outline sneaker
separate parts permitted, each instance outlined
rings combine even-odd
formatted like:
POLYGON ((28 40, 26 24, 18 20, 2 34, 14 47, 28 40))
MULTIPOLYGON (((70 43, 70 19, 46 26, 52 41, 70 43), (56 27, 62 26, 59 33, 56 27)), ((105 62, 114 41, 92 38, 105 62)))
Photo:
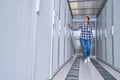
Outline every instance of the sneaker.
POLYGON ((90 57, 87 58, 88 62, 92 61, 90 59, 90 57))
POLYGON ((85 59, 84 62, 87 63, 87 59, 85 59))

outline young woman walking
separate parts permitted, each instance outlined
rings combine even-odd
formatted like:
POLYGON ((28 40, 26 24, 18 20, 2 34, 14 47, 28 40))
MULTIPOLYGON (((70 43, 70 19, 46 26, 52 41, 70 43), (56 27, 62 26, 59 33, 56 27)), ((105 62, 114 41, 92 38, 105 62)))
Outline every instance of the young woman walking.
POLYGON ((84 19, 84 23, 80 26, 77 28, 73 28, 69 23, 68 25, 73 31, 77 31, 81 29, 80 41, 83 53, 84 58, 85 60, 84 59, 85 63, 88 62, 90 62, 90 58, 89 55, 90 57, 91 47, 91 41, 93 37, 92 28, 89 23, 90 18, 87 16, 85 16, 84 19))

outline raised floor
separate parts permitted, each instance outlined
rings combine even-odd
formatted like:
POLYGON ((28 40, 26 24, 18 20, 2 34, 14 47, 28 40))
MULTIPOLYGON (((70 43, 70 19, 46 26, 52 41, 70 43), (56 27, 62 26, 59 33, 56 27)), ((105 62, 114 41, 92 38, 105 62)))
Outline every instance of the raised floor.
POLYGON ((76 56, 78 57, 74 57, 69 60, 64 66, 55 76, 53 79, 54 80, 120 80, 120 73, 114 70, 110 67, 97 59, 94 57, 91 58, 91 62, 87 62, 86 64, 81 56, 76 56))

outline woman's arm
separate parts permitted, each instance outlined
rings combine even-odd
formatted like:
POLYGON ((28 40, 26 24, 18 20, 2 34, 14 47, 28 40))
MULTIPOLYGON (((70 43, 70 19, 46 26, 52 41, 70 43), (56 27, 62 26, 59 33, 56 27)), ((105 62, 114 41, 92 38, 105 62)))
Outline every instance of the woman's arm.
POLYGON ((81 26, 80 26, 77 28, 72 27, 69 23, 68 25, 73 31, 77 31, 81 29, 81 26))
POLYGON ((92 41, 93 37, 92 27, 90 25, 90 38, 92 41))

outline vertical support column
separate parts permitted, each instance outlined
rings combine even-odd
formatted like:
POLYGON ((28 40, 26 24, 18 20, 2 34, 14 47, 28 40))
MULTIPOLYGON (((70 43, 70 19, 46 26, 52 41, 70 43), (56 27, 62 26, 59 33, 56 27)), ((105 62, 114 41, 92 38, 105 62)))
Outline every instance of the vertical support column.
POLYGON ((113 17, 113 0, 112 1, 112 7, 111 5, 112 11, 111 9, 112 17, 111 15, 112 19, 112 63, 114 67, 114 35, 113 30, 114 26, 113 17))
POLYGON ((105 42, 105 60, 107 63, 107 48, 106 43, 107 45, 106 40, 106 36, 107 38, 106 33, 106 5, 105 7, 105 26, 104 30, 105 28, 104 32, 105 42))
MULTIPOLYGON (((59 31, 58 34, 58 69, 59 67, 59 63, 60 59, 59 61, 60 53, 60 30, 57 31, 59 31)), ((61 0, 59 0, 59 29, 61 27, 60 25, 60 21, 61 17, 60 19, 61 15, 61 0)))
POLYGON ((35 48, 36 44, 36 24, 37 20, 36 17, 37 19, 37 14, 35 13, 39 12, 39 10, 38 6, 40 5, 40 0, 39 1, 37 0, 36 1, 36 2, 33 0, 32 1, 33 5, 32 3, 33 7, 32 7, 34 12, 32 13, 34 13, 33 18, 33 22, 34 26, 33 24, 34 28, 34 32, 33 45, 33 61, 32 65, 33 63, 32 68, 32 80, 35 80, 35 68, 36 67, 35 64, 36 66, 35 61, 36 55, 35 57, 36 51, 35 53, 36 46, 35 48), (39 4, 36 3, 39 2, 39 4))
POLYGON ((97 21, 95 21, 95 36, 96 34, 95 39, 95 58, 97 55, 96 56, 97 53, 97 47, 96 49, 97 45, 97 25, 96 27, 97 21))
POLYGON ((64 9, 64 64, 65 62, 65 47, 66 45, 65 46, 66 42, 66 26, 67 28, 66 23, 66 6, 65 8, 66 4, 66 0, 63 2, 65 2, 64 9))
POLYGON ((54 35, 53 31, 54 27, 54 18, 55 14, 54 7, 54 0, 51 0, 52 8, 52 21, 51 34, 51 49, 50 62, 50 74, 49 79, 52 79, 53 67, 53 51, 54 45, 53 47, 54 43, 54 36, 52 35, 54 35))

